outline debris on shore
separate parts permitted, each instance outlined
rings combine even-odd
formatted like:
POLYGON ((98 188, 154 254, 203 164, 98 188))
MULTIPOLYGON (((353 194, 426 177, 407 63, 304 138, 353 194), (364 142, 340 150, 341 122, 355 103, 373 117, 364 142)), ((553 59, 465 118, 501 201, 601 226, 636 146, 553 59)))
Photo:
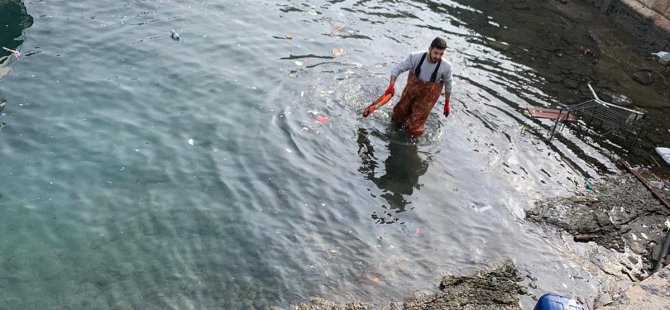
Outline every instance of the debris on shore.
MULTIPOLYGON (((439 291, 429 294, 411 297, 399 302, 393 302, 382 309, 396 310, 403 309, 408 310, 431 309, 459 310, 463 309, 494 310, 512 310, 521 309, 519 295, 530 294, 527 288, 519 283, 523 280, 514 264, 510 261, 506 261, 489 270, 485 270, 469 276, 458 276, 452 275, 443 277, 439 286, 439 291)), ((360 310, 378 308, 369 304, 356 302, 344 304, 337 304, 321 298, 312 298, 309 302, 298 305, 296 310, 360 310)), ((281 310, 281 308, 273 308, 273 310, 281 310)))
MULTIPOLYGON (((615 250, 626 255, 628 259, 620 262, 623 266, 622 272, 629 274, 634 281, 646 278, 658 259, 663 241, 670 224, 667 220, 670 215, 670 210, 655 197, 632 174, 624 174, 606 177, 593 183, 592 190, 579 197, 556 198, 539 202, 533 209, 526 211, 526 217, 531 221, 553 225, 566 231, 575 237, 574 240, 580 242, 593 242, 606 248, 615 250)), ((670 187, 665 181, 652 175, 647 171, 642 171, 658 189, 661 194, 667 198, 670 194, 670 187)))

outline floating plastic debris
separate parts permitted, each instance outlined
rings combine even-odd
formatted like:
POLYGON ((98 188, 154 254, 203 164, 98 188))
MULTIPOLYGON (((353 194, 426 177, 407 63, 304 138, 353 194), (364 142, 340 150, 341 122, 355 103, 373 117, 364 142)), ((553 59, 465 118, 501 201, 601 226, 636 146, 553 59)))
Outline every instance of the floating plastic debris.
POLYGON ((591 182, 587 181, 585 185, 585 187, 589 190, 593 190, 593 186, 591 182))
POLYGON ((194 145, 194 139, 190 138, 192 139, 188 139, 188 144, 192 146, 194 145))
POLYGON ((329 122, 329 118, 325 116, 319 115, 317 115, 316 118, 317 121, 321 123, 325 123, 324 124, 329 122))
POLYGON ((493 209, 493 207, 489 205, 482 207, 477 210, 478 212, 482 213, 487 211, 493 209))
POLYGON ((3 46, 2 48, 7 51, 9 52, 18 60, 21 54, 18 51, 11 49, 8 48, 3 46))
POLYGON ((288 33, 285 37, 286 39, 291 40, 293 39, 293 36, 289 34, 288 33))
POLYGON ((340 47, 335 47, 331 49, 331 54, 335 57, 339 57, 343 56, 347 54, 345 49, 344 49, 340 47))
POLYGON ((303 64, 303 62, 299 61, 295 61, 295 64, 298 66, 302 66, 303 64))
POLYGON ((176 41, 180 41, 181 39, 180 35, 173 29, 171 29, 171 33, 170 37, 174 40, 176 41))

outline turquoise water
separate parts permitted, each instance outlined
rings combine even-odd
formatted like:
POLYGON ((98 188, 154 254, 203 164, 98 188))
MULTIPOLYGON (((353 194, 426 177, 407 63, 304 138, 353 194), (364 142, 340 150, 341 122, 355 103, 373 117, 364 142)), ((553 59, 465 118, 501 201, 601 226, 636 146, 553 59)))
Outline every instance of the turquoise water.
POLYGON ((381 305, 419 290, 434 290, 441 274, 469 273, 506 258, 515 261, 523 271, 538 277, 539 290, 583 296, 594 292, 594 285, 574 279, 581 271, 563 257, 560 247, 545 239, 546 232, 523 221, 523 212, 535 199, 570 193, 582 187, 584 178, 612 165, 593 142, 577 142, 579 148, 557 142, 548 145, 543 138, 550 123, 532 120, 521 112, 527 105, 551 105, 558 100, 526 85, 543 78, 490 47, 492 40, 475 26, 488 22, 487 13, 458 2, 313 1, 303 3, 271 1, 191 1, 27 2, 26 6, 33 23, 21 23, 28 16, 10 18, 10 23, 22 25, 24 35, 3 32, 2 42, 13 42, 22 55, 19 60, 9 58, 2 68, 11 69, 0 81, 0 96, 8 101, 0 120, 0 309, 204 308, 247 309, 294 305, 313 295, 340 300, 355 299, 381 305), (454 63, 455 80, 451 117, 431 116, 425 136, 411 142, 404 131, 389 127, 390 105, 363 120, 359 111, 385 90, 390 67, 413 50, 424 49, 436 34, 447 37, 450 46, 445 55, 454 63), (334 57, 332 48, 343 47, 347 55, 334 57), (182 41, 170 39, 171 28, 180 33, 182 41))

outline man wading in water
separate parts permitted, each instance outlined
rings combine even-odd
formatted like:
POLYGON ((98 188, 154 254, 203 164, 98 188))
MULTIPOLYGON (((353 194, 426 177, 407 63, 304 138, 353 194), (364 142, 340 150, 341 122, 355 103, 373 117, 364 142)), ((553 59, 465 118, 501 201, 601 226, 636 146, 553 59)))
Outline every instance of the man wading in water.
POLYGON ((449 114, 450 110, 449 102, 451 93, 452 75, 451 64, 442 57, 447 47, 446 41, 437 36, 432 42, 427 52, 413 52, 403 61, 391 70, 390 83, 385 93, 391 95, 395 93, 394 84, 398 76, 404 72, 413 69, 409 73, 407 84, 399 100, 393 109, 392 120, 396 125, 401 125, 407 122, 410 134, 414 137, 422 134, 430 112, 440 96, 441 90, 444 86, 445 94, 445 103, 443 113, 446 118, 449 114))

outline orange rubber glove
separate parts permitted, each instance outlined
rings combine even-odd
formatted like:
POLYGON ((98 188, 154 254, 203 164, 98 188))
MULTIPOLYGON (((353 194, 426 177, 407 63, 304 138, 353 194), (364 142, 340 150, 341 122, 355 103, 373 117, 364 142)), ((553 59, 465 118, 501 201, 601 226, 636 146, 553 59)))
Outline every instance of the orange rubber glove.
POLYGON ((448 99, 446 101, 445 99, 444 112, 444 116, 447 117, 448 117, 448 116, 450 112, 450 106, 449 102, 450 103, 448 99))
POLYGON ((395 92, 394 86, 395 85, 390 83, 387 89, 384 94, 386 95, 387 94, 391 94, 393 96, 395 92))

